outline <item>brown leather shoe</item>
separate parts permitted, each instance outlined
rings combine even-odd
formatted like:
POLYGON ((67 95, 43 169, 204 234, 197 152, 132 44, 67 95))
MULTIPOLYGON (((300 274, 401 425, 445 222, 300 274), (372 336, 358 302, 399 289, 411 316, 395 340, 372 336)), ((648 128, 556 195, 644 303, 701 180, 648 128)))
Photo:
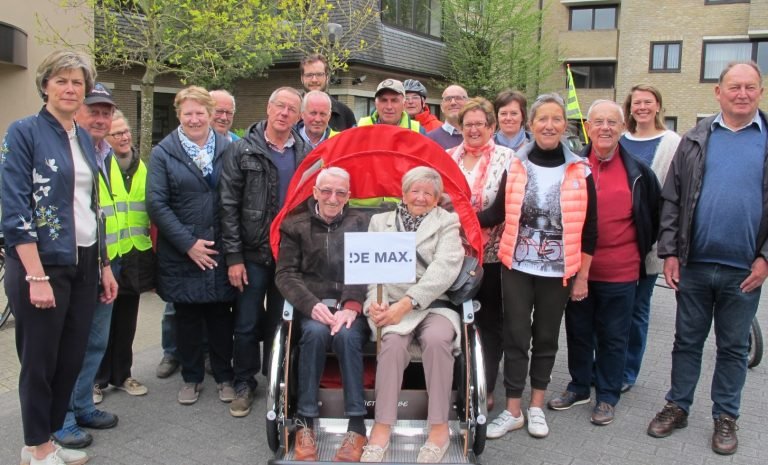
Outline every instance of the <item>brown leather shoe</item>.
POLYGON ((718 418, 714 419, 714 431, 712 437, 712 442, 711 446, 713 451, 722 455, 730 455, 736 452, 738 444, 736 432, 739 429, 735 419, 730 416, 722 413, 718 418))
POLYGON ((672 402, 668 402, 661 411, 657 413, 655 417, 650 423, 647 430, 647 434, 653 437, 659 438, 663 438, 671 435, 674 430, 686 427, 688 414, 682 409, 672 402))
POLYGON ((295 455, 294 460, 299 461, 317 461, 317 454, 316 437, 314 429, 304 427, 297 430, 295 437, 295 455))
POLYGON ((333 460, 335 462, 359 462, 363 451, 363 447, 367 444, 367 440, 366 436, 348 430, 333 460))

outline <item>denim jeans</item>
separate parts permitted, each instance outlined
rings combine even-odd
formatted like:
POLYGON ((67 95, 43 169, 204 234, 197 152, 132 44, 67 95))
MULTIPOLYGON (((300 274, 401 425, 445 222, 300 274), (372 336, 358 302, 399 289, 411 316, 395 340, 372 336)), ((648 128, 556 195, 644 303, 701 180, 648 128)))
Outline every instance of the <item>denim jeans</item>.
POLYGON ((677 296, 677 309, 675 339, 672 356, 671 387, 665 399, 674 403, 687 412, 690 410, 701 369, 702 350, 714 318, 717 351, 715 369, 711 386, 712 414, 716 419, 722 412, 738 419, 740 407, 741 393, 746 378, 747 368, 749 331, 759 303, 760 289, 747 293, 740 291, 740 283, 749 275, 751 271, 717 264, 701 263, 691 263, 681 268, 677 296))
POLYGON ((619 399, 627 344, 635 296, 636 281, 617 283, 590 281, 588 297, 581 301, 570 301, 566 307, 565 316, 568 353, 568 364, 571 380, 566 390, 582 395, 589 396, 594 367, 595 379, 595 387, 597 402, 605 402, 611 405, 616 405, 619 399))
POLYGON ((173 304, 168 301, 165 306, 161 322, 162 327, 161 338, 161 344, 164 354, 164 355, 173 357, 174 359, 178 360, 177 346, 176 342, 175 319, 176 313, 173 304))
POLYGON ((262 362, 260 347, 260 341, 264 339, 265 345, 264 369, 267 370, 267 347, 270 347, 272 333, 277 320, 280 316, 283 303, 279 293, 275 291, 274 278, 274 267, 269 267, 246 261, 245 264, 248 282, 243 291, 238 297, 234 314, 234 338, 233 365, 235 376, 235 384, 247 383, 254 389, 256 384, 254 378, 261 368, 262 362))
POLYGON ((366 414, 364 399, 363 378, 363 346, 368 338, 368 327, 366 318, 359 315, 348 330, 344 325, 336 335, 331 336, 329 326, 306 317, 300 320, 301 329, 298 377, 301 381, 298 387, 298 395, 297 414, 314 419, 319 416, 318 395, 320 380, 325 367, 327 350, 332 349, 338 359, 341 373, 346 416, 362 416, 366 414))
POLYGON ((628 344, 626 354, 626 359, 624 371, 623 382, 630 385, 635 385, 641 365, 645 350, 650 317, 650 310, 651 300, 658 274, 651 274, 639 279, 635 293, 635 298, 628 344))

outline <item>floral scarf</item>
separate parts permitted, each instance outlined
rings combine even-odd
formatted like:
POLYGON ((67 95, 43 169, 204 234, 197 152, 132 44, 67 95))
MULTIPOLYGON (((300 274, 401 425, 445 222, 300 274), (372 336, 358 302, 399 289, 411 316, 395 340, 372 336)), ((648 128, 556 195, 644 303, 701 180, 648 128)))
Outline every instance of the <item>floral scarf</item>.
POLYGON ((400 202, 397 207, 397 213, 402 221, 402 226, 404 231, 409 232, 413 232, 417 231, 420 225, 429 212, 422 215, 416 216, 413 215, 408 212, 407 207, 403 202, 400 202))
POLYGON ((471 194, 471 203, 474 209, 479 212, 483 209, 485 185, 487 180, 488 170, 487 168, 496 145, 492 137, 487 143, 480 147, 476 148, 470 147, 465 144, 461 144, 455 148, 449 149, 449 153, 462 170, 466 173, 464 166, 464 158, 468 156, 479 159, 472 170, 476 173, 473 184, 470 186, 471 194))
POLYGON ((215 137, 213 129, 209 129, 208 140, 202 149, 195 143, 190 140, 184 133, 181 124, 178 128, 178 136, 185 151, 195 164, 201 171, 204 177, 208 177, 213 171, 213 159, 215 151, 215 137))

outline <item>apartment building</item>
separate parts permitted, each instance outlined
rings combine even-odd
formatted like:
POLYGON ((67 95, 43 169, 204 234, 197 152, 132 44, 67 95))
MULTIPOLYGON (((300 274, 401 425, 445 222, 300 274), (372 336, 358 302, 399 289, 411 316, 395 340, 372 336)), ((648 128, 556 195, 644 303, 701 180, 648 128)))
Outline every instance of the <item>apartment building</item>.
MULTIPOLYGON (((615 99, 622 102, 633 85, 644 83, 654 85, 663 93, 667 125, 681 133, 687 131, 701 118, 717 112, 719 107, 714 97, 714 86, 724 65, 733 60, 753 59, 758 62, 764 74, 768 74, 768 0, 601 0, 544 0, 545 18, 542 31, 545 43, 556 48, 557 57, 564 63, 570 63, 583 112, 597 98, 615 99)), ((542 88, 562 88, 565 84, 565 66, 554 72, 542 88)), ((768 108, 768 92, 763 97, 762 108, 768 108)))

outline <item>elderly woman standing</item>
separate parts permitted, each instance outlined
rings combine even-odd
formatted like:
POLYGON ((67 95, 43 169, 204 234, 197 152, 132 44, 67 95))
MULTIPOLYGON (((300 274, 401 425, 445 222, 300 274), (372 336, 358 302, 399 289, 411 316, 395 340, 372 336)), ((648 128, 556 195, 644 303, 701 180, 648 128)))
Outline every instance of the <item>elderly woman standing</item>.
MULTIPOLYGON (((447 151, 457 163, 464 174, 470 187, 472 207, 478 212, 490 208, 502 187, 502 182, 508 162, 514 157, 514 151, 495 142, 493 138, 496 122, 493 106, 485 98, 477 97, 468 101, 459 114, 459 122, 462 129, 463 143, 447 151)), ((503 337, 503 314, 501 308, 501 266, 498 256, 499 242, 503 228, 502 224, 482 229, 484 247, 483 258, 484 271, 482 284, 475 298, 481 303, 482 310, 475 315, 480 332, 483 346, 489 348, 501 347, 503 337)), ((485 355, 485 366, 488 395, 488 410, 493 408, 493 394, 499 369, 502 352, 498 350, 486 350, 485 355)))
POLYGON ((403 178, 403 200, 395 211, 376 215, 371 220, 368 231, 379 232, 407 231, 416 233, 416 249, 423 259, 418 260, 415 284, 384 284, 382 305, 376 302, 376 286, 370 287, 365 308, 372 331, 381 328, 383 336, 377 365, 375 421, 369 441, 361 458, 361 462, 381 462, 389 445, 391 430, 397 419, 397 405, 404 372, 411 358, 407 348, 416 337, 421 348, 428 396, 428 413, 429 435, 417 458, 417 463, 439 463, 449 446, 449 432, 448 421, 453 373, 454 354, 459 348, 460 321, 458 313, 450 308, 445 293, 459 274, 464 255, 460 237, 460 222, 457 214, 448 212, 437 206, 443 192, 442 178, 433 168, 417 167, 407 172, 403 178))
MULTIPOLYGON (((661 92, 653 86, 640 84, 633 87, 624 102, 624 112, 627 118, 626 131, 619 141, 621 146, 652 169, 662 187, 673 157, 681 138, 673 131, 666 129, 663 120, 663 105, 661 92)), ((622 392, 629 391, 636 382, 645 350, 650 314, 650 304, 656 280, 663 267, 663 261, 658 258, 655 245, 645 259, 646 276, 639 279, 635 294, 634 307, 624 370, 622 392)))
POLYGON ((498 94, 494 102, 494 107, 498 118, 499 128, 494 137, 496 144, 504 146, 516 151, 520 149, 531 140, 526 130, 527 118, 526 114, 527 108, 527 99, 523 94, 517 91, 509 90, 504 90, 498 94))
POLYGON ((222 401, 230 401, 234 398, 232 359, 233 322, 231 309, 235 296, 234 288, 230 286, 220 249, 219 197, 217 191, 223 151, 229 142, 210 128, 210 121, 213 113, 214 101, 205 89, 193 85, 177 93, 174 104, 181 125, 160 142, 152 151, 148 173, 146 202, 151 221, 157 225, 158 293, 163 300, 173 303, 176 310, 177 343, 184 383, 177 397, 180 404, 195 404, 204 377, 203 334, 207 327, 209 350, 214 377, 219 386, 219 396, 222 401))
POLYGON ((21 365, 19 390, 25 446, 21 453, 22 462, 36 465, 81 464, 89 460, 85 453, 61 448, 50 441, 51 434, 62 427, 72 390, 82 363, 92 319, 99 297, 99 278, 103 289, 102 302, 110 303, 117 296, 117 285, 108 264, 102 225, 98 216, 98 172, 93 144, 87 133, 75 124, 75 114, 94 85, 95 71, 89 58, 77 52, 59 51, 48 55, 37 69, 37 87, 45 103, 40 113, 15 122, 10 126, 2 146, 2 228, 7 252, 5 290, 16 320, 16 344, 21 365))
POLYGON ((505 228, 500 241, 499 257, 503 265, 501 274, 504 315, 504 381, 507 399, 506 409, 487 427, 487 438, 498 438, 510 431, 522 428, 525 422, 521 407, 521 398, 529 373, 531 385, 531 399, 528 411, 528 434, 542 439, 550 432, 542 409, 557 351, 560 326, 565 306, 569 298, 577 300, 586 298, 588 272, 596 240, 596 196, 590 170, 585 160, 572 152, 560 142, 567 126, 565 103, 558 94, 545 94, 538 97, 532 106, 530 118, 534 141, 523 147, 510 162, 504 182, 505 188, 492 207, 478 214, 482 227, 504 222, 505 228))

